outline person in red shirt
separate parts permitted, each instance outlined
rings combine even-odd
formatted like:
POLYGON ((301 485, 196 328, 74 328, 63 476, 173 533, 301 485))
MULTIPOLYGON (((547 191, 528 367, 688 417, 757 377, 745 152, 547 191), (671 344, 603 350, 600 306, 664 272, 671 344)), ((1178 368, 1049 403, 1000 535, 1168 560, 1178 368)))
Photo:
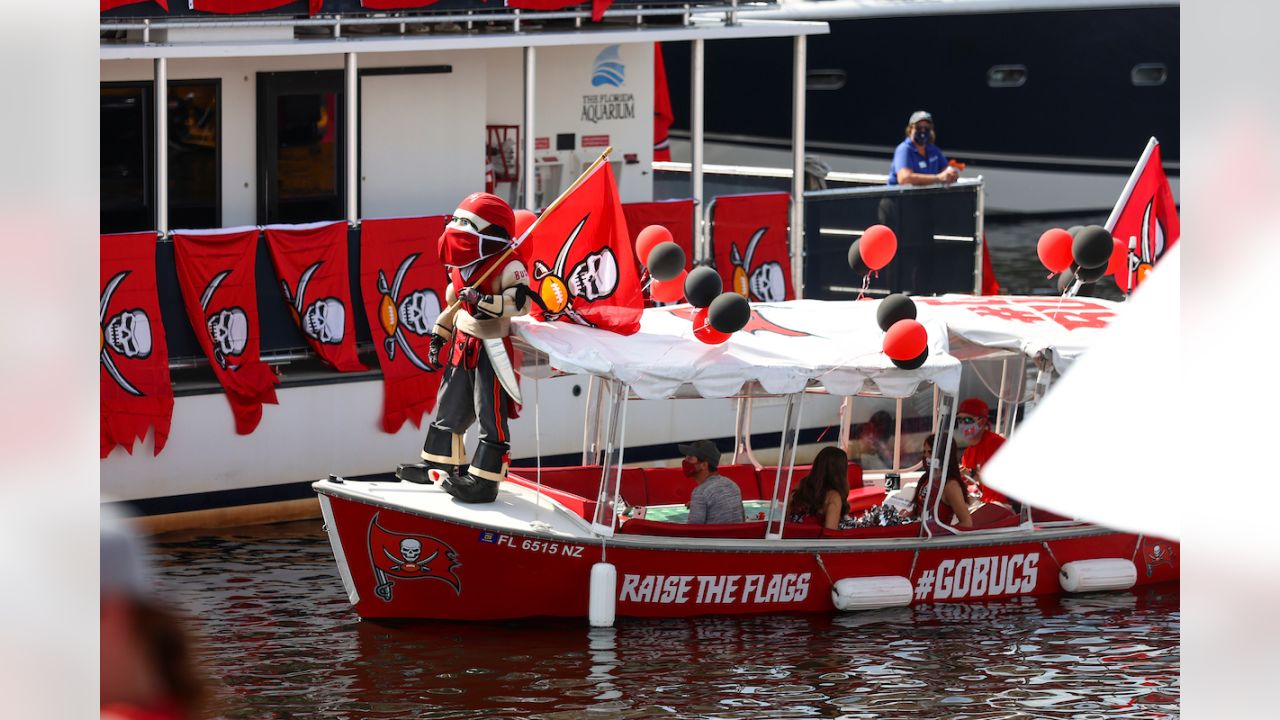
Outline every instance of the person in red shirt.
POLYGON ((990 429, 988 404, 977 398, 968 398, 958 405, 955 439, 958 446, 964 449, 960 464, 962 469, 980 486, 983 501, 1010 504, 1009 499, 1000 492, 982 485, 980 470, 1005 442, 1005 438, 990 429))

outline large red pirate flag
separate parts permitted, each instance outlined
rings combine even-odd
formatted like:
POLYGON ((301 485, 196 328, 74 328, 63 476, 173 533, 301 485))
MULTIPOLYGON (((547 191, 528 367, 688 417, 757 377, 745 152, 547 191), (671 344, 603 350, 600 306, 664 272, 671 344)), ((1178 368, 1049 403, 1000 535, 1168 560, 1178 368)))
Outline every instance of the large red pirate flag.
POLYGON ((426 363, 430 348, 430 333, 442 309, 447 282, 445 270, 436 253, 436 242, 444 229, 446 216, 364 220, 361 233, 360 279, 365 308, 383 376, 384 393, 382 427, 388 433, 396 433, 407 419, 417 428, 424 413, 434 410, 441 374, 426 363))
POLYGON ((634 249, 639 233, 645 228, 652 225, 661 225, 671 232, 672 238, 684 251, 686 260, 685 271, 693 270, 693 231, 694 203, 692 198, 676 200, 628 203, 622 206, 631 243, 634 249))
POLYGON ((285 300, 311 348, 330 366, 341 372, 364 371, 364 367, 358 360, 348 272, 346 222, 339 221, 301 225, 270 225, 264 230, 285 300))
MULTIPOLYGON (((1149 270, 1169 248, 1175 244, 1180 235, 1180 222, 1170 186, 1163 169, 1158 141, 1152 137, 1106 224, 1113 237, 1119 239, 1127 248, 1131 238, 1136 238, 1136 253, 1129 256, 1129 270, 1135 285, 1142 282, 1149 270)), ((1129 290, 1129 275, 1121 277, 1119 272, 1115 280, 1122 290, 1129 290)))
POLYGON ((458 595, 461 591, 461 582, 454 572, 455 568, 460 567, 456 553, 448 544, 431 536, 401 533, 387 530, 378 523, 379 515, 375 514, 370 523, 368 544, 371 563, 378 583, 374 593, 384 601, 390 602, 396 579, 403 580, 434 579, 450 586, 458 595))
POLYGON ((545 213, 523 242, 527 245, 532 287, 548 307, 547 313, 535 306, 531 314, 538 320, 564 320, 628 335, 638 332, 643 303, 632 245, 610 165, 603 161, 556 206, 545 213))
POLYGON ((263 403, 277 403, 275 389, 278 379, 270 367, 260 360, 260 341, 255 283, 256 248, 259 233, 256 227, 231 230, 179 231, 174 233, 175 253, 179 282, 188 316, 200 344, 225 391, 235 417, 236 433, 250 434, 261 420, 263 403))
POLYGON ((158 455, 165 445, 169 433, 174 399, 170 377, 166 339, 158 301, 155 264, 156 232, 101 236, 100 337, 100 405, 101 457, 105 458, 117 444, 131 454, 134 441, 143 439, 149 428, 154 428, 154 454, 158 455))
MULTIPOLYGON (((189 8, 201 12, 224 14, 243 14, 275 9, 292 3, 297 0, 190 0, 189 8)), ((321 10, 323 0, 308 0, 308 13, 313 16, 321 10)))
POLYGON ((775 302, 794 299, 788 243, 788 232, 790 196, 787 192, 717 197, 712 220, 713 253, 715 266, 722 278, 725 290, 737 292, 752 301, 775 302))

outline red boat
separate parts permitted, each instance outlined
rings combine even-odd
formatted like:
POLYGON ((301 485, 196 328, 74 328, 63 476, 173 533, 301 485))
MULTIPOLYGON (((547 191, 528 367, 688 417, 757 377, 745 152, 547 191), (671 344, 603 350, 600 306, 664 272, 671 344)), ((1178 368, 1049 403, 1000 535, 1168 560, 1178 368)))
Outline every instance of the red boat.
POLYGON ((907 524, 836 530, 787 521, 781 507, 808 467, 796 462, 804 397, 824 393, 845 398, 835 444, 850 448, 855 402, 896 409, 892 454, 881 469, 850 463, 850 504, 854 515, 880 504, 906 509, 925 470, 944 467, 951 443, 936 442, 934 456, 914 463, 910 439, 933 431, 949 437, 961 388, 987 386, 996 399, 994 428, 1008 434, 1120 308, 1096 299, 945 296, 916 299, 920 321, 929 331, 929 358, 916 370, 897 369, 882 352, 875 302, 798 301, 753 304, 751 322, 722 346, 705 345, 692 337, 688 306, 647 309, 638 334, 625 337, 567 323, 516 322, 526 383, 561 373, 590 373, 601 391, 589 404, 582 466, 514 469, 494 504, 460 504, 437 486, 332 478, 314 483, 345 589, 360 617, 486 620, 541 616, 589 617, 594 624, 610 624, 615 616, 659 617, 772 612, 828 612, 1061 593, 1118 590, 1179 579, 1178 543, 1110 529, 1038 509, 1027 503, 974 503, 972 529, 937 522, 938 499, 907 524), (677 406, 696 414, 699 397, 737 397, 738 419, 732 459, 718 470, 741 488, 748 522, 712 525, 678 523, 693 486, 678 468, 625 466, 626 404, 651 399, 690 398, 677 406), (760 463, 750 433, 751 406, 758 402, 786 402, 785 419, 774 465, 760 463))

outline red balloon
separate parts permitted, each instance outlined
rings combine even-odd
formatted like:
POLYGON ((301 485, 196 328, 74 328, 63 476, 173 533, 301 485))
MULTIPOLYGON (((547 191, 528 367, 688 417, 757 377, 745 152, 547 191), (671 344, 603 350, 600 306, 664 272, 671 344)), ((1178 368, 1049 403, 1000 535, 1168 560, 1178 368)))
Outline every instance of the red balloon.
POLYGON ((873 225, 866 230, 859 240, 859 252, 864 263, 872 270, 879 270, 889 263, 896 254, 897 246, 897 239, 893 230, 884 225, 873 225))
POLYGON ((729 339, 730 334, 721 332, 710 325, 708 318, 709 308, 699 308, 693 317, 692 321, 694 336, 699 340, 704 343, 712 345, 717 345, 722 343, 729 339))
POLYGON ((1073 261, 1072 248, 1073 238, 1068 231, 1058 228, 1053 228, 1044 232, 1039 239, 1037 248, 1040 261, 1050 272, 1057 273, 1061 272, 1069 267, 1073 261))
POLYGON ((1106 271, 1103 275, 1114 275, 1118 278, 1127 271, 1127 258, 1128 254, 1127 249, 1127 245, 1119 239, 1113 237, 1113 251, 1109 259, 1106 271))
POLYGON ((530 210, 521 209, 514 212, 515 222, 515 237, 518 238, 523 235, 528 228, 535 222, 537 215, 530 210))
POLYGON ((673 236, 668 229, 660 225, 651 225, 642 229, 636 239, 636 251, 638 260, 647 268, 649 252, 657 245, 663 242, 673 241, 673 236))
POLYGON ((901 361, 908 361, 916 358, 927 348, 928 336, 924 327, 919 321, 908 319, 898 320, 886 333, 883 342, 883 350, 890 358, 901 361))
POLYGON ((679 276, 666 281, 654 280, 650 286, 650 294, 653 300, 667 303, 678 302, 684 298, 684 282, 688 271, 682 270, 679 276))

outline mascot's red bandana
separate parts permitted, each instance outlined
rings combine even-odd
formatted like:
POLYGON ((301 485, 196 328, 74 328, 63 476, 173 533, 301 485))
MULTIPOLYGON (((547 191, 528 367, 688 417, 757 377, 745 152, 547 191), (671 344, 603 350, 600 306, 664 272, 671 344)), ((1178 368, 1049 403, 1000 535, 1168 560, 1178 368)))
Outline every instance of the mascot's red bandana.
POLYGON ((439 240, 439 257, 445 265, 458 268, 467 268, 486 258, 505 250, 510 244, 515 225, 514 214, 509 205, 499 197, 488 193, 473 193, 463 200, 453 214, 439 240))

